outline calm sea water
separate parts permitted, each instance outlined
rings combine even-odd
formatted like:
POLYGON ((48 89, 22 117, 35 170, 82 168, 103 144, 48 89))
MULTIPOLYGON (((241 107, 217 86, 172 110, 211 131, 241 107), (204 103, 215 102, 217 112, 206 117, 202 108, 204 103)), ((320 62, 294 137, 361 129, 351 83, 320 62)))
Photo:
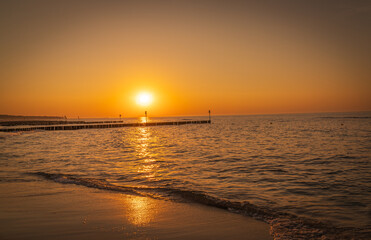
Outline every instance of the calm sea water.
MULTIPOLYGON (((1 133, 0 138, 0 182, 49 180, 149 196, 177 201, 193 201, 227 209, 242 214, 246 214, 270 223, 274 232, 294 232, 301 228, 301 235, 321 236, 334 227, 345 236, 348 232, 362 233, 365 238, 370 237, 371 220, 371 113, 362 113, 302 114, 287 115, 237 116, 215 116, 212 124, 121 128, 113 129, 98 129, 71 131, 44 131, 17 133, 1 133)), ((182 118, 170 118, 164 120, 182 120, 182 118)))

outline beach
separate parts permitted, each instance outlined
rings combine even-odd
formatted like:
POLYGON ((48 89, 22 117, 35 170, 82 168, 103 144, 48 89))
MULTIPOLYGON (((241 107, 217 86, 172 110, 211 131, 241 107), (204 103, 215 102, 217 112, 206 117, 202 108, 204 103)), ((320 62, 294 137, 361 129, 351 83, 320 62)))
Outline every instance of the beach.
POLYGON ((268 224, 253 219, 248 217, 232 213, 225 210, 193 203, 182 203, 114 192, 89 188, 72 184, 56 183, 34 177, 34 181, 24 182, 0 183, 0 239, 120 239, 238 239, 261 240, 274 239, 270 236, 268 224))

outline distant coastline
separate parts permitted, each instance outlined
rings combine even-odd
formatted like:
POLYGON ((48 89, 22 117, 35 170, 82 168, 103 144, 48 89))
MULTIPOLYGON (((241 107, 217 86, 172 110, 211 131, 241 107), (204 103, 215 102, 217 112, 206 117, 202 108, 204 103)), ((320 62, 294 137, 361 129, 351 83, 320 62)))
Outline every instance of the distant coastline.
POLYGON ((27 125, 31 125, 48 124, 46 125, 56 124, 60 123, 65 122, 65 118, 60 116, 32 116, 12 115, 6 115, 2 114, 4 115, 0 115, 0 125, 3 126, 27 125))
POLYGON ((64 117, 60 116, 30 116, 16 115, 12 115, 0 114, 0 121, 4 121, 21 120, 49 120, 60 119, 64 119, 64 117))

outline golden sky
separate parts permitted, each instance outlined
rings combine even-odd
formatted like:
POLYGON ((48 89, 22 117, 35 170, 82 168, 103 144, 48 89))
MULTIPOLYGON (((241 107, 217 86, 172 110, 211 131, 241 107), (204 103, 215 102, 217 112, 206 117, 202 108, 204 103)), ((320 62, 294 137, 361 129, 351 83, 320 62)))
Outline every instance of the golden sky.
POLYGON ((126 117, 142 116, 144 110, 148 110, 152 116, 205 115, 210 108, 214 114, 254 114, 350 111, 371 111, 371 30, 371 5, 369 1, 344 1, 338 0, 312 1, 92 1, 0 1, 0 114, 29 115, 52 115, 73 117, 116 117, 120 114, 126 117), (136 103, 136 95, 143 91, 152 93, 153 103, 145 108, 136 103))

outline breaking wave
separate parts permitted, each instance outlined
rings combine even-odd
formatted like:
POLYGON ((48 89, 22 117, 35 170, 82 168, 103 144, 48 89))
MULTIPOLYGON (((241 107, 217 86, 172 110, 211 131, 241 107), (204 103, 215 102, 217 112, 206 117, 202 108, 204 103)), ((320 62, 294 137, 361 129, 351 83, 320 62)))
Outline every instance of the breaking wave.
POLYGON ((246 201, 231 201, 215 197, 205 192, 199 191, 160 187, 144 187, 120 186, 112 184, 103 179, 85 178, 68 174, 63 174, 40 172, 34 172, 30 174, 39 176, 52 181, 64 184, 70 184, 81 185, 86 187, 117 192, 127 194, 131 194, 146 197, 184 202, 192 202, 223 209, 236 213, 252 217, 265 222, 269 224, 271 233, 275 240, 294 239, 370 239, 371 232, 356 228, 349 227, 345 228, 335 227, 330 224, 297 216, 293 214, 282 212, 276 209, 254 205, 246 201))

